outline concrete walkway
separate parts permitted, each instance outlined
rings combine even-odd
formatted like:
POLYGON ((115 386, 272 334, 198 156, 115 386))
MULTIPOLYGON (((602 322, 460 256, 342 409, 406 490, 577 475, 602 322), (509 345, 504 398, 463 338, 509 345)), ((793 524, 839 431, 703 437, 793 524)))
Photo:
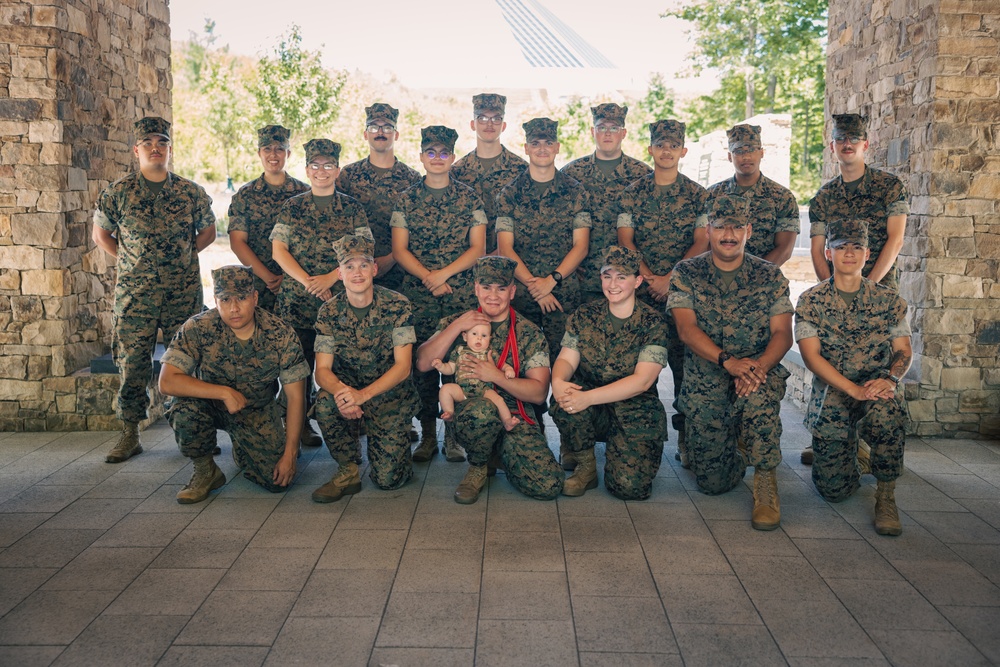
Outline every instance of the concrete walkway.
POLYGON ((777 532, 755 532, 749 526, 751 491, 745 485, 722 497, 707 497, 694 490, 693 476, 673 461, 674 443, 669 443, 651 501, 622 503, 600 487, 581 498, 542 502, 521 497, 498 475, 475 506, 457 506, 451 496, 466 467, 441 458, 416 466, 415 480, 398 492, 379 492, 366 477, 363 493, 330 506, 313 504, 309 493, 328 479, 335 467, 325 449, 304 452, 296 485, 285 494, 270 495, 237 475, 224 434, 220 464, 232 481, 207 502, 182 507, 173 498, 192 473, 163 421, 142 434, 146 452, 121 466, 102 462, 116 433, 0 433, 0 665, 457 665, 1000 665, 1000 444, 971 441, 907 441, 906 472, 897 485, 905 532, 898 538, 877 537, 872 528, 874 479, 849 501, 834 506, 819 498, 797 453, 809 441, 796 408, 784 406, 785 460, 778 473, 784 521, 777 532))

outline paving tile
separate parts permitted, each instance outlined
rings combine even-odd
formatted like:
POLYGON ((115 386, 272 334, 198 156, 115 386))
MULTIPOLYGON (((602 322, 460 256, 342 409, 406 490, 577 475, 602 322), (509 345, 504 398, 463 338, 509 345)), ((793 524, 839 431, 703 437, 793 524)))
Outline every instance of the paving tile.
POLYGON ((176 494, 183 488, 184 484, 162 485, 135 508, 133 513, 172 513, 196 515, 203 511, 214 499, 213 495, 203 503, 189 504, 181 504, 176 501, 176 494))
POLYGON ((95 619, 117 594, 115 591, 100 590, 82 591, 48 591, 36 590, 0 620, 0 644, 29 645, 68 645, 95 619))
POLYGON ((409 529, 413 518, 415 504, 409 499, 405 499, 402 503, 398 500, 365 499, 358 496, 353 496, 344 510, 337 528, 349 529, 382 530, 404 530, 409 529))
POLYGON ((789 667, 891 667, 891 663, 883 657, 873 658, 823 658, 811 657, 791 656, 787 658, 789 667))
POLYGON ((744 482, 726 493, 719 495, 707 495, 695 490, 691 492, 691 499, 705 520, 739 521, 749 523, 753 503, 752 494, 744 482))
POLYGON ((217 498, 200 513, 190 526, 191 530, 216 530, 223 529, 256 530, 260 528, 272 512, 280 499, 274 496, 270 494, 265 498, 243 498, 239 499, 217 498))
POLYGON ((924 451, 913 451, 908 447, 904 457, 904 463, 907 469, 919 475, 926 473, 963 474, 967 472, 966 468, 936 450, 924 451))
POLYGON ((964 562, 918 561, 893 561, 889 560, 909 582, 934 605, 959 606, 957 605, 995 607, 1000 606, 1000 588, 990 582, 971 566, 964 562))
POLYGON ((96 547, 92 546, 82 552, 73 560, 45 583, 42 590, 124 590, 157 556, 162 549, 155 547, 96 547))
POLYGON ((640 537, 641 545, 651 572, 655 574, 716 574, 721 575, 733 573, 732 567, 715 540, 706 530, 706 536, 666 535, 644 535, 640 537))
POLYGON ((395 571, 398 566, 407 536, 407 530, 347 530, 339 528, 332 535, 317 564, 315 569, 390 569, 395 571))
POLYGON ((965 468, 995 487, 1000 488, 1000 465, 996 464, 964 464, 965 468))
POLYGON ((643 553, 567 552, 566 560, 570 591, 573 596, 585 595, 608 596, 637 596, 656 597, 657 591, 643 553))
POLYGON ((954 665, 964 667, 985 667, 992 664, 989 659, 976 649, 967 639, 957 632, 932 632, 921 630, 873 630, 868 633, 888 659, 895 665, 954 665))
POLYGON ((829 602, 836 601, 828 586, 804 556, 793 557, 775 556, 739 555, 730 557, 733 568, 750 597, 755 603, 761 600, 824 601, 829 602))
POLYGON ((783 666, 787 664, 768 629, 761 625, 701 624, 673 624, 673 629, 685 667, 716 667, 720 665, 759 667, 783 666))
POLYGON ((743 555, 794 556, 799 555, 799 550, 782 530, 766 531, 753 530, 749 520, 739 521, 709 520, 708 523, 713 535, 724 553, 728 555, 743 555))
POLYGON ((902 535, 893 537, 881 536, 875 533, 873 529, 869 531, 861 531, 862 537, 867 541, 885 558, 894 564, 899 561, 919 561, 960 562, 960 558, 950 548, 921 526, 915 522, 911 525, 905 526, 902 535))
POLYGON ((752 625, 761 623, 761 619, 738 578, 732 575, 693 575, 661 574, 656 576, 656 584, 670 623, 674 625, 679 623, 696 624, 733 624, 752 625))
POLYGON ((0 547, 8 547, 16 542, 54 515, 50 513, 10 513, 8 514, 0 514, 0 547))
MULTIPOLYGON (((895 493, 898 508, 903 512, 916 511, 949 512, 960 512, 963 508, 959 503, 921 478, 910 475, 905 475, 897 481, 895 493)), ((868 509, 870 515, 873 516, 874 500, 874 484, 867 484, 864 488, 863 506, 868 509)))
POLYGON ((567 574, 559 572, 484 571, 482 579, 479 619, 502 620, 572 620, 567 574))
POLYGON ((317 561, 321 552, 320 548, 262 548, 249 546, 240 554, 218 586, 217 590, 300 591, 304 585, 317 561))
POLYGON ((99 547, 141 546, 150 547, 166 547, 182 531, 186 528, 193 518, 193 514, 161 513, 138 513, 134 512, 125 517, 106 532, 93 545, 99 547))
POLYGON ((88 485, 44 486, 36 485, 26 489, 10 499, 0 504, 0 513, 51 512, 49 513, 59 512, 92 488, 88 485))
POLYGON ((301 592, 291 612, 291 616, 354 617, 370 617, 381 618, 392 587, 395 574, 392 570, 361 570, 332 569, 313 571, 301 592))
POLYGON ((269 646, 274 642, 294 603, 297 594, 290 592, 268 591, 223 591, 217 590, 211 593, 174 642, 178 645, 265 646, 269 646))
POLYGON ((223 646, 180 646, 174 645, 168 650, 157 664, 157 667, 261 667, 271 647, 223 646))
POLYGON ((406 544, 407 550, 420 549, 463 549, 476 548, 481 551, 484 541, 486 528, 483 514, 466 516, 453 514, 445 515, 424 514, 418 513, 414 517, 406 544))
POLYGON ((1000 527, 1000 497, 996 497, 992 499, 963 499, 959 501, 961 506, 973 513, 981 519, 995 528, 1000 527))
POLYGON ((755 599, 756 606, 769 630, 785 656, 831 657, 844 658, 881 658, 881 652, 868 637, 865 631, 839 601, 813 600, 764 599, 760 600, 755 599), (817 619, 822 619, 822 630, 817 625, 817 619))
POLYGON ((1000 664, 1000 635, 996 631, 996 623, 1000 615, 1000 608, 992 608, 957 606, 944 606, 937 608, 959 632, 968 640, 989 660, 995 664, 1000 664))
POLYGON ((620 518, 579 516, 561 517, 562 537, 566 552, 580 551, 599 552, 641 553, 641 546, 634 528, 628 517, 620 518))
POLYGON ((997 487, 984 479, 970 472, 962 475, 925 473, 920 476, 938 490, 954 500, 971 499, 995 499, 1000 491, 997 487))
POLYGON ((264 664, 277 666, 295 664, 354 667, 367 664, 379 625, 379 618, 329 618, 299 617, 288 619, 282 628, 264 664))
POLYGON ((952 550, 961 558, 994 584, 1000 586, 1000 548, 994 545, 962 544, 951 545, 952 550))
POLYGON ((301 475, 290 488, 279 496, 280 500, 274 510, 274 514, 306 514, 339 519, 347 505, 344 501, 332 503, 317 503, 311 500, 311 493, 324 484, 332 475, 333 466, 331 472, 323 475, 321 479, 314 482, 304 482, 301 475))
POLYGON ((487 532, 483 562, 483 570, 528 571, 565 571, 565 559, 562 540, 559 533, 547 533, 487 532))
POLYGON ((621 653, 581 652, 579 655, 581 667, 606 667, 611 664, 617 667, 682 667, 684 663, 680 655, 674 654, 621 653))
POLYGON ((414 593, 421 592, 450 593, 479 593, 483 564, 483 551, 476 547, 469 549, 404 549, 393 587, 393 591, 414 593))
POLYGON ((156 568, 193 568, 202 567, 209 568, 230 567, 254 536, 254 530, 194 530, 189 526, 177 536, 171 543, 150 566, 156 568))
POLYGON ((901 575, 867 542, 862 539, 794 539, 795 544, 824 579, 838 578, 860 580, 902 580, 901 575))
POLYGON ((678 649, 659 598, 641 597, 607 597, 573 596, 572 603, 579 651, 670 653, 677 653, 678 649))
MULTIPOLYGON (((10 474, 0 471, 0 509, 6 502, 11 500, 27 489, 31 488, 35 484, 44 477, 44 473, 24 474, 26 473, 10 474)), ((28 507, 25 512, 35 511, 28 507)))
POLYGON ((651 503, 691 503, 690 496, 673 469, 668 466, 661 466, 660 472, 654 480, 651 497, 643 501, 625 501, 629 507, 651 503))
MULTIPOLYGON (((6 568, 0 569, 0 617, 7 613, 59 571, 57 568, 36 568, 21 567, 17 568, 6 568)), ((0 664, 4 664, 1 660, 0 664)))
POLYGON ((556 501, 560 517, 564 520, 568 517, 600 517, 616 519, 628 519, 628 506, 626 502, 612 496, 603 486, 603 473, 601 474, 601 483, 597 489, 592 490, 580 497, 572 497, 560 496, 556 501))
POLYGON ((75 501, 59 512, 54 515, 44 524, 44 528, 55 529, 97 529, 106 530, 112 527, 128 514, 138 505, 139 501, 134 499, 91 499, 83 498, 75 501))
POLYGON ((781 530, 795 541, 799 538, 831 538, 841 540, 859 540, 863 539, 855 528, 826 503, 818 504, 811 502, 796 502, 782 495, 781 504, 781 530))
POLYGON ((65 650, 65 646, 0 646, 0 665, 15 665, 19 667, 47 667, 65 650))
MULTIPOLYGON (((486 517, 486 527, 488 531, 559 532, 559 507, 556 503, 546 502, 537 502, 530 499, 523 501, 513 502, 505 501, 495 502, 491 496, 486 517)), ((426 515, 418 514, 418 519, 426 515)), ((418 524, 415 520, 414 528, 418 524)))
POLYGON ((476 651, 476 666, 483 667, 518 665, 538 665, 575 667, 579 665, 572 621, 508 620, 482 620, 479 624, 476 651))
POLYGON ((58 667, 100 665, 131 665, 154 664, 170 646, 174 638, 189 620, 187 616, 157 616, 153 617, 135 616, 100 616, 66 649, 52 665, 58 667))
POLYGON ((77 460, 62 467, 38 482, 39 485, 76 485, 95 486, 100 484, 118 472, 116 468, 101 461, 93 461, 77 460))
POLYGON ((386 609, 375 644, 379 647, 424 647, 447 648, 474 648, 475 642, 479 594, 455 593, 411 593, 393 592, 386 609))
POLYGON ((325 548, 340 516, 316 514, 300 515, 275 512, 267 518, 250 543, 251 547, 315 548, 320 549, 325 548))
MULTIPOLYGON (((426 513, 469 516, 474 515, 482 515, 486 513, 491 497, 502 488, 506 499, 512 498, 514 494, 521 495, 508 486, 504 478, 498 481, 502 474, 490 479, 481 493, 477 502, 471 505, 464 505, 454 502, 454 491, 464 475, 464 471, 457 478, 454 485, 425 485, 421 491, 415 511, 417 514, 426 513)), ((523 496, 523 500, 531 500, 523 496)))
MULTIPOLYGON (((929 532, 946 544, 1000 544, 1000 531, 973 514, 969 512, 912 512, 908 515, 929 532)), ((1000 489, 996 492, 1000 496, 1000 489)))
POLYGON ((0 554, 0 567, 63 567, 102 535, 103 530, 57 530, 37 528, 19 540, 0 554))
POLYGON ((190 616, 194 614, 226 573, 225 569, 194 568, 190 569, 148 569, 138 576, 115 600, 104 613, 104 615, 169 616, 190 616))
POLYGON ((707 524, 695 505, 691 504, 643 504, 629 503, 628 508, 635 531, 641 537, 652 535, 685 536, 704 538, 711 538, 711 533, 707 524))
POLYGON ((933 449, 959 464, 1000 464, 1000 448, 983 441, 964 439, 938 439, 931 441, 933 449))
POLYGON ((373 651, 368 667, 386 667, 392 665, 411 667, 472 667, 475 662, 475 650, 470 648, 466 649, 436 648, 384 648, 376 647, 373 651))
POLYGON ((159 489, 172 475, 167 472, 127 472, 123 471, 110 477, 99 484, 85 494, 83 498, 123 498, 146 499, 159 489))
POLYGON ((838 598, 860 624, 867 630, 874 629, 926 630, 947 631, 951 629, 943 616, 907 581, 894 581, 829 580, 829 584, 838 598))

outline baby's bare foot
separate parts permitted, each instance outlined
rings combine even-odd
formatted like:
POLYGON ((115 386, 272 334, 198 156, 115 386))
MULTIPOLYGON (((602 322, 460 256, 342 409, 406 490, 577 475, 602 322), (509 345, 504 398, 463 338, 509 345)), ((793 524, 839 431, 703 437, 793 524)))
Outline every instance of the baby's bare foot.
POLYGON ((445 411, 440 414, 440 418, 444 421, 452 421, 454 417, 454 412, 445 411))
POLYGON ((520 419, 512 416, 512 417, 504 422, 504 426, 506 431, 510 431, 514 428, 520 423, 520 419))

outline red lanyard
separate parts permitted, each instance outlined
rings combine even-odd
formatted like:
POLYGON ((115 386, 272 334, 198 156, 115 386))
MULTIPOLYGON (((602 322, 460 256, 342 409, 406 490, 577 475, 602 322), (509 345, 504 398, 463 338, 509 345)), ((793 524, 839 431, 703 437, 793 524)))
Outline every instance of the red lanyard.
MULTIPOLYGON (((505 342, 499 358, 496 363, 497 369, 502 368, 509 356, 512 356, 512 366, 515 372, 515 377, 520 376, 520 362, 515 329, 516 319, 516 315, 513 307, 509 307, 509 328, 505 342)), ((519 414, 524 421, 533 426, 537 423, 527 415, 521 400, 515 398, 519 414)), ((477 312, 483 312, 480 306, 477 312)))

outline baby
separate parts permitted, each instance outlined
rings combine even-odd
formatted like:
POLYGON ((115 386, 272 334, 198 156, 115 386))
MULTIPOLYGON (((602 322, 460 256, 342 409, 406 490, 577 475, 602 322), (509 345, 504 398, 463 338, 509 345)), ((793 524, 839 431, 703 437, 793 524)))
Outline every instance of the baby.
MULTIPOLYGON (((456 379, 458 383, 449 383, 442 386, 439 393, 439 400, 442 408, 441 419, 449 422, 454 418, 455 403, 464 401, 469 397, 481 396, 489 400, 496 406, 505 429, 510 432, 520 421, 517 417, 513 416, 508 406, 494 389, 492 384, 458 373, 456 379)), ((487 324, 477 325, 461 334, 468 347, 459 345, 450 354, 447 364, 438 359, 432 360, 432 366, 444 375, 455 375, 458 370, 459 363, 463 357, 470 356, 487 361, 491 335, 491 326, 487 324)), ((515 378, 514 368, 505 363, 502 369, 506 378, 511 379, 515 378)))

